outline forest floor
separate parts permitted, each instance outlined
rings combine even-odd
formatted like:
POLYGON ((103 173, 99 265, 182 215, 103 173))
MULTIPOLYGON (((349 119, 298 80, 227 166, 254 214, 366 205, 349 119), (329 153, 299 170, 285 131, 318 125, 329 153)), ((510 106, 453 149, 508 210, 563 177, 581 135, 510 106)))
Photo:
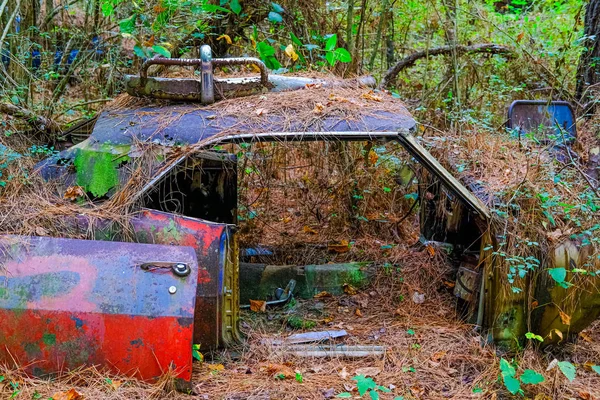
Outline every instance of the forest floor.
MULTIPOLYGON (((69 400, 84 399, 134 399, 157 398, 180 399, 317 399, 340 398, 348 393, 354 398, 360 398, 354 376, 366 375, 391 392, 379 391, 381 399, 501 399, 513 398, 503 387, 498 366, 501 353, 471 326, 461 321, 450 291, 431 290, 425 293, 425 301, 419 304, 397 295, 399 279, 388 271, 382 273, 370 287, 356 293, 293 302, 280 308, 268 309, 265 313, 244 312, 240 323, 247 340, 237 348, 206 354, 204 362, 195 363, 193 379, 193 395, 187 395, 168 390, 168 379, 152 385, 104 373, 93 368, 72 372, 52 381, 28 378, 18 370, 0 369, 0 398, 69 400), (284 346, 275 351, 271 340, 303 331, 289 328, 288 319, 293 315, 311 323, 311 328, 304 331, 345 330, 349 335, 336 340, 347 345, 377 345, 385 347, 385 355, 354 359, 334 358, 306 358, 287 355, 284 346)), ((600 360, 600 325, 596 324, 556 352, 542 353, 529 346, 514 356, 520 367, 544 371, 553 358, 568 359, 579 367, 576 381, 570 382, 555 369, 544 373, 546 380, 540 385, 524 387, 526 399, 578 399, 587 400, 600 398, 600 376, 583 368, 587 362, 600 360)), ((415 283, 411 277, 421 279, 428 276, 433 279, 440 272, 435 260, 425 251, 407 250, 401 293, 408 293, 415 283)))

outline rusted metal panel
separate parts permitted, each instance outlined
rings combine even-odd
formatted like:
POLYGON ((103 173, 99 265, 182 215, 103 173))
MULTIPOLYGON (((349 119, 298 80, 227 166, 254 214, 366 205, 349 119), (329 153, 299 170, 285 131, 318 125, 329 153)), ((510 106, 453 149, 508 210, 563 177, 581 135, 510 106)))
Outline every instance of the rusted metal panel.
POLYGON ((192 369, 192 344, 198 268, 195 253, 191 248, 157 245, 19 236, 1 236, 0 242, 0 362, 10 364, 15 363, 35 375, 51 374, 85 365, 98 365, 151 382, 172 367, 182 388, 189 387, 192 369), (168 268, 140 268, 141 264, 158 262, 170 264, 185 264, 190 270, 185 276, 177 276, 168 268))
POLYGON ((194 218, 176 215, 159 211, 146 209, 131 221, 137 240, 141 242, 186 246, 194 247, 199 266, 197 287, 194 343, 200 344, 203 349, 217 347, 238 341, 239 335, 237 324, 239 303, 238 263, 231 225, 210 222, 194 218))

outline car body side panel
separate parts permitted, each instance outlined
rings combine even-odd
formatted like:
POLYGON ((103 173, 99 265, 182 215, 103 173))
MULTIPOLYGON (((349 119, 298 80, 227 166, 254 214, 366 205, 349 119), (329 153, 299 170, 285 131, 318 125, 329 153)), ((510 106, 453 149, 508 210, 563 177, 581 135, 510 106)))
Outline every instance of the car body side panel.
POLYGON ((191 381, 193 332, 198 268, 195 254, 192 248, 131 243, 93 241, 44 237, 0 236, 0 243, 0 348, 0 362, 15 363, 36 375, 52 374, 86 365, 96 365, 153 382, 165 372, 172 368, 182 387, 189 387, 191 381), (187 276, 175 276, 169 267, 145 271, 140 265, 159 260, 172 264, 183 263, 191 268, 187 276))

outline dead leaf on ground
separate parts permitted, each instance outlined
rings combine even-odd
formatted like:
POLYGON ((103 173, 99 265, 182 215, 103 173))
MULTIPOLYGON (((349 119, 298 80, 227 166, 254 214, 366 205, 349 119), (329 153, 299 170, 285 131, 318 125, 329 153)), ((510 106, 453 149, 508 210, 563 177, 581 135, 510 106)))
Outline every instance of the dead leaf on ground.
POLYGON ((543 393, 539 393, 535 396, 534 400, 552 400, 552 397, 549 396, 543 393))
POLYGON ((593 343, 594 341, 591 337, 590 335, 585 332, 580 332, 579 335, 580 338, 589 343, 593 343))
POLYGON ((337 374, 344 380, 346 380, 347 379, 349 374, 346 367, 343 367, 341 371, 337 374))
POLYGON ((317 230, 314 229, 310 227, 305 225, 303 228, 303 231, 306 233, 312 234, 316 234, 318 233, 317 230))
POLYGON ((343 292, 349 295, 355 295, 358 293, 358 289, 357 289, 353 286, 347 283, 344 283, 343 286, 343 292))
POLYGON ((570 325, 571 317, 567 314, 561 311, 559 311, 560 318, 562 323, 569 326, 570 325))
POLYGON ((591 394, 589 392, 579 391, 578 394, 579 398, 583 400, 595 400, 595 397, 591 394))
POLYGON ((363 367, 355 370, 355 375, 362 375, 366 377, 374 377, 378 375, 381 371, 381 369, 376 367, 363 367))
POLYGON ((455 287, 455 282, 449 281, 443 281, 443 282, 446 287, 451 289, 455 287))
POLYGON ((379 156, 375 151, 371 150, 370 149, 368 156, 369 161, 371 165, 375 165, 378 160, 379 156))
POLYGON ((35 228, 35 232, 37 236, 46 236, 48 235, 47 231, 43 228, 38 226, 38 227, 35 228))
POLYGON ((81 400, 85 397, 73 388, 65 392, 58 392, 52 395, 52 399, 55 400, 81 400))
POLYGON ((590 372, 593 371, 592 366, 593 368, 596 364, 594 362, 588 361, 586 362, 585 362, 583 366, 585 370, 590 371, 590 372))
POLYGON ((281 364, 268 364, 265 369, 268 374, 274 376, 280 376, 286 378, 295 378, 295 372, 289 367, 285 365, 281 364))
POLYGON ((111 380, 109 385, 113 390, 117 390, 123 383, 122 381, 118 380, 111 380))
POLYGON ((430 257, 434 257, 436 253, 435 248, 431 245, 428 244, 426 247, 426 249, 430 257))
POLYGON ((431 358, 433 361, 438 362, 448 353, 445 351, 439 351, 435 353, 434 353, 431 358))
POLYGON ((330 317, 327 317, 323 319, 323 323, 327 324, 332 322, 334 319, 334 317, 332 316, 328 316, 330 317))
POLYGON ((259 108, 254 111, 257 116, 260 116, 267 113, 268 111, 267 109, 263 108, 259 108))
POLYGON ((256 312, 266 312, 266 301, 260 300, 250 300, 250 307, 251 311, 256 312))
POLYGON ((326 108, 320 103, 316 103, 314 109, 313 108, 313 113, 318 114, 322 114, 324 112, 324 108, 326 108))
POLYGON ((338 243, 332 243, 328 244, 328 251, 338 253, 345 253, 349 251, 350 249, 349 242, 346 240, 342 240, 338 243))
POLYGON ((355 311, 355 315, 359 317, 362 317, 363 315, 360 309, 358 307, 355 311))
POLYGON ((206 364, 207 368, 211 370, 212 371, 220 371, 224 369, 224 368, 223 364, 206 364))
POLYGON ((68 200, 73 201, 77 200, 80 197, 84 196, 85 194, 83 187, 79 186, 72 186, 68 188, 67 189, 64 195, 64 199, 68 200))
POLYGON ((361 96, 361 97, 367 100, 375 101, 377 102, 381 102, 383 98, 381 96, 375 95, 376 94, 372 91, 368 91, 370 92, 364 93, 361 96))
POLYGON ((317 298, 332 297, 332 294, 328 292, 324 291, 323 291, 314 295, 313 298, 317 298))

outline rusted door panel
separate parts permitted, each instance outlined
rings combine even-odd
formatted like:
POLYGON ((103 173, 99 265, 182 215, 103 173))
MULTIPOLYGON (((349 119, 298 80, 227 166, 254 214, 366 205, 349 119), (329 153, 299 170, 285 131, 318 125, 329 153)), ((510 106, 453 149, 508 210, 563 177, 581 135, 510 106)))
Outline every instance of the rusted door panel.
POLYGON ((237 270, 238 266, 236 250, 230 225, 210 222, 194 218, 176 215, 155 210, 147 209, 131 220, 138 242, 190 246, 195 249, 199 266, 197 290, 194 342, 200 344, 203 349, 218 347, 239 340, 239 335, 237 325, 239 301, 237 270))
POLYGON ((189 386, 192 372, 192 341, 198 270, 195 252, 188 247, 19 236, 0 236, 0 362, 10 364, 15 363, 36 375, 50 374, 84 365, 98 365, 145 380, 152 381, 173 367, 182 387, 189 386), (140 264, 158 261, 173 263, 184 263, 191 268, 188 276, 176 277, 169 268, 146 270, 140 268, 140 264))

